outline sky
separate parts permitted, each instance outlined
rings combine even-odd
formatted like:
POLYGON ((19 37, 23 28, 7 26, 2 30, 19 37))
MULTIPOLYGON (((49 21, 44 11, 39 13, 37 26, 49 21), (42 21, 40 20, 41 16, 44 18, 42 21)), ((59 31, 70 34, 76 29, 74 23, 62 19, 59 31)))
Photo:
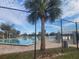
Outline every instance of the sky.
MULTIPOLYGON (((27 21, 27 16, 30 14, 28 13, 23 12, 12 10, 0 8, 0 25, 2 23, 6 23, 13 24, 14 25, 14 29, 15 28, 20 31, 21 31, 21 35, 23 33, 29 33, 27 34, 32 33, 33 33, 35 29, 33 28, 35 28, 34 25, 29 24, 27 21)), ((51 32, 56 32, 60 31, 60 20, 61 19, 69 20, 75 22, 79 22, 79 0, 61 0, 62 2, 62 4, 60 8, 62 9, 62 15, 61 15, 60 19, 57 20, 57 21, 51 24, 47 22, 45 25, 46 32, 50 33, 51 32)), ((13 8, 24 10, 25 10, 23 3, 24 3, 24 0, 0 0, 0 6, 3 6, 13 8)), ((63 31, 66 32, 73 30, 72 31, 75 29, 75 24, 70 22, 64 21, 63 22, 63 31)), ((40 19, 37 24, 37 32, 40 32, 41 30, 41 24, 40 19)))

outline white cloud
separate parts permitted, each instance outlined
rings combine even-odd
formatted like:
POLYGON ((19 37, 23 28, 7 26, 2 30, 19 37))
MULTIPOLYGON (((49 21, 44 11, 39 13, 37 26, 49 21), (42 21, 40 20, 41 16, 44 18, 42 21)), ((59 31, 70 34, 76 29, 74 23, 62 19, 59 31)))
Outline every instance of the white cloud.
MULTIPOLYGON (((6 21, 10 23, 10 22, 17 25, 21 25, 26 23, 26 18, 27 14, 23 12, 17 11, 6 9, 0 8, 0 22, 1 20, 4 21, 5 20, 6 21)), ((24 7, 23 6, 19 4, 17 0, 0 0, 0 6, 3 6, 13 8, 20 9, 24 9, 24 7)))
POLYGON ((54 29, 54 28, 58 30, 60 29, 60 26, 54 25, 46 25, 47 28, 51 28, 54 29))
POLYGON ((0 0, 0 6, 2 6, 14 8, 21 9, 26 9, 19 3, 17 2, 20 0, 0 0))
POLYGON ((64 27, 68 27, 66 26, 74 25, 74 23, 67 23, 62 26, 64 27))
POLYGON ((63 13, 62 18, 69 16, 71 16, 75 14, 75 13, 79 13, 79 0, 63 0, 62 4, 63 2, 62 7, 63 13))
MULTIPOLYGON (((19 11, 12 11, 12 10, 8 10, 8 9, 2 9, 2 8, 0 8, 0 18, 4 19, 4 20, 7 20, 7 21, 15 24, 22 25, 23 23, 25 23, 25 18, 26 18, 26 16, 25 13, 19 12, 19 11)), ((1 20, 1 19, 0 19, 1 20)))
POLYGON ((74 22, 79 22, 79 17, 75 19, 74 18, 74 22))

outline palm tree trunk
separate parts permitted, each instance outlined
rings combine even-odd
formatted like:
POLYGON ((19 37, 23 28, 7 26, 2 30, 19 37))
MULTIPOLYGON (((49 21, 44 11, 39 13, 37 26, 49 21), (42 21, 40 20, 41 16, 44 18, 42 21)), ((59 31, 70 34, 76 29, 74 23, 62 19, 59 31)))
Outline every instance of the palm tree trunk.
POLYGON ((44 51, 45 49, 45 17, 42 17, 41 24, 41 51, 44 51))

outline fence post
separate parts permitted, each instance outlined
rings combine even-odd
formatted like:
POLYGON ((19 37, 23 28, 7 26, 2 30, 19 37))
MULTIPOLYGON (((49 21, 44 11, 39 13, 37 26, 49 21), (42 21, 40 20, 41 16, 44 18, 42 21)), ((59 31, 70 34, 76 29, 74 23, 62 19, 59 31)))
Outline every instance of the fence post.
POLYGON ((35 23, 35 37, 34 48, 34 59, 36 59, 36 21, 35 23))
POLYGON ((63 47, 63 33, 62 22, 62 18, 60 22, 61 24, 61 38, 62 42, 61 40, 62 44, 62 49, 63 47))
POLYGON ((77 22, 75 22, 76 28, 76 38, 77 48, 78 50, 78 29, 77 22))

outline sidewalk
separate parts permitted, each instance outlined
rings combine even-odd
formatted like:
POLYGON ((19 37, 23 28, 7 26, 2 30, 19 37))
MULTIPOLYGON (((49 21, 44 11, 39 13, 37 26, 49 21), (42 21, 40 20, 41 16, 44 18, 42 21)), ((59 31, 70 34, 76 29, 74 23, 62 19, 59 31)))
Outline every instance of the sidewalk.
MULTIPOLYGON (((0 55, 3 54, 12 53, 16 53, 21 52, 34 50, 34 45, 28 46, 19 46, 7 45, 0 45, 0 55)), ((61 47, 61 44, 59 43, 53 43, 46 40, 46 49, 51 48, 56 48, 61 47)), ((39 49, 40 49, 40 43, 39 41, 36 48, 39 49)), ((74 47, 76 47, 76 45, 69 44, 69 46, 74 47)))

